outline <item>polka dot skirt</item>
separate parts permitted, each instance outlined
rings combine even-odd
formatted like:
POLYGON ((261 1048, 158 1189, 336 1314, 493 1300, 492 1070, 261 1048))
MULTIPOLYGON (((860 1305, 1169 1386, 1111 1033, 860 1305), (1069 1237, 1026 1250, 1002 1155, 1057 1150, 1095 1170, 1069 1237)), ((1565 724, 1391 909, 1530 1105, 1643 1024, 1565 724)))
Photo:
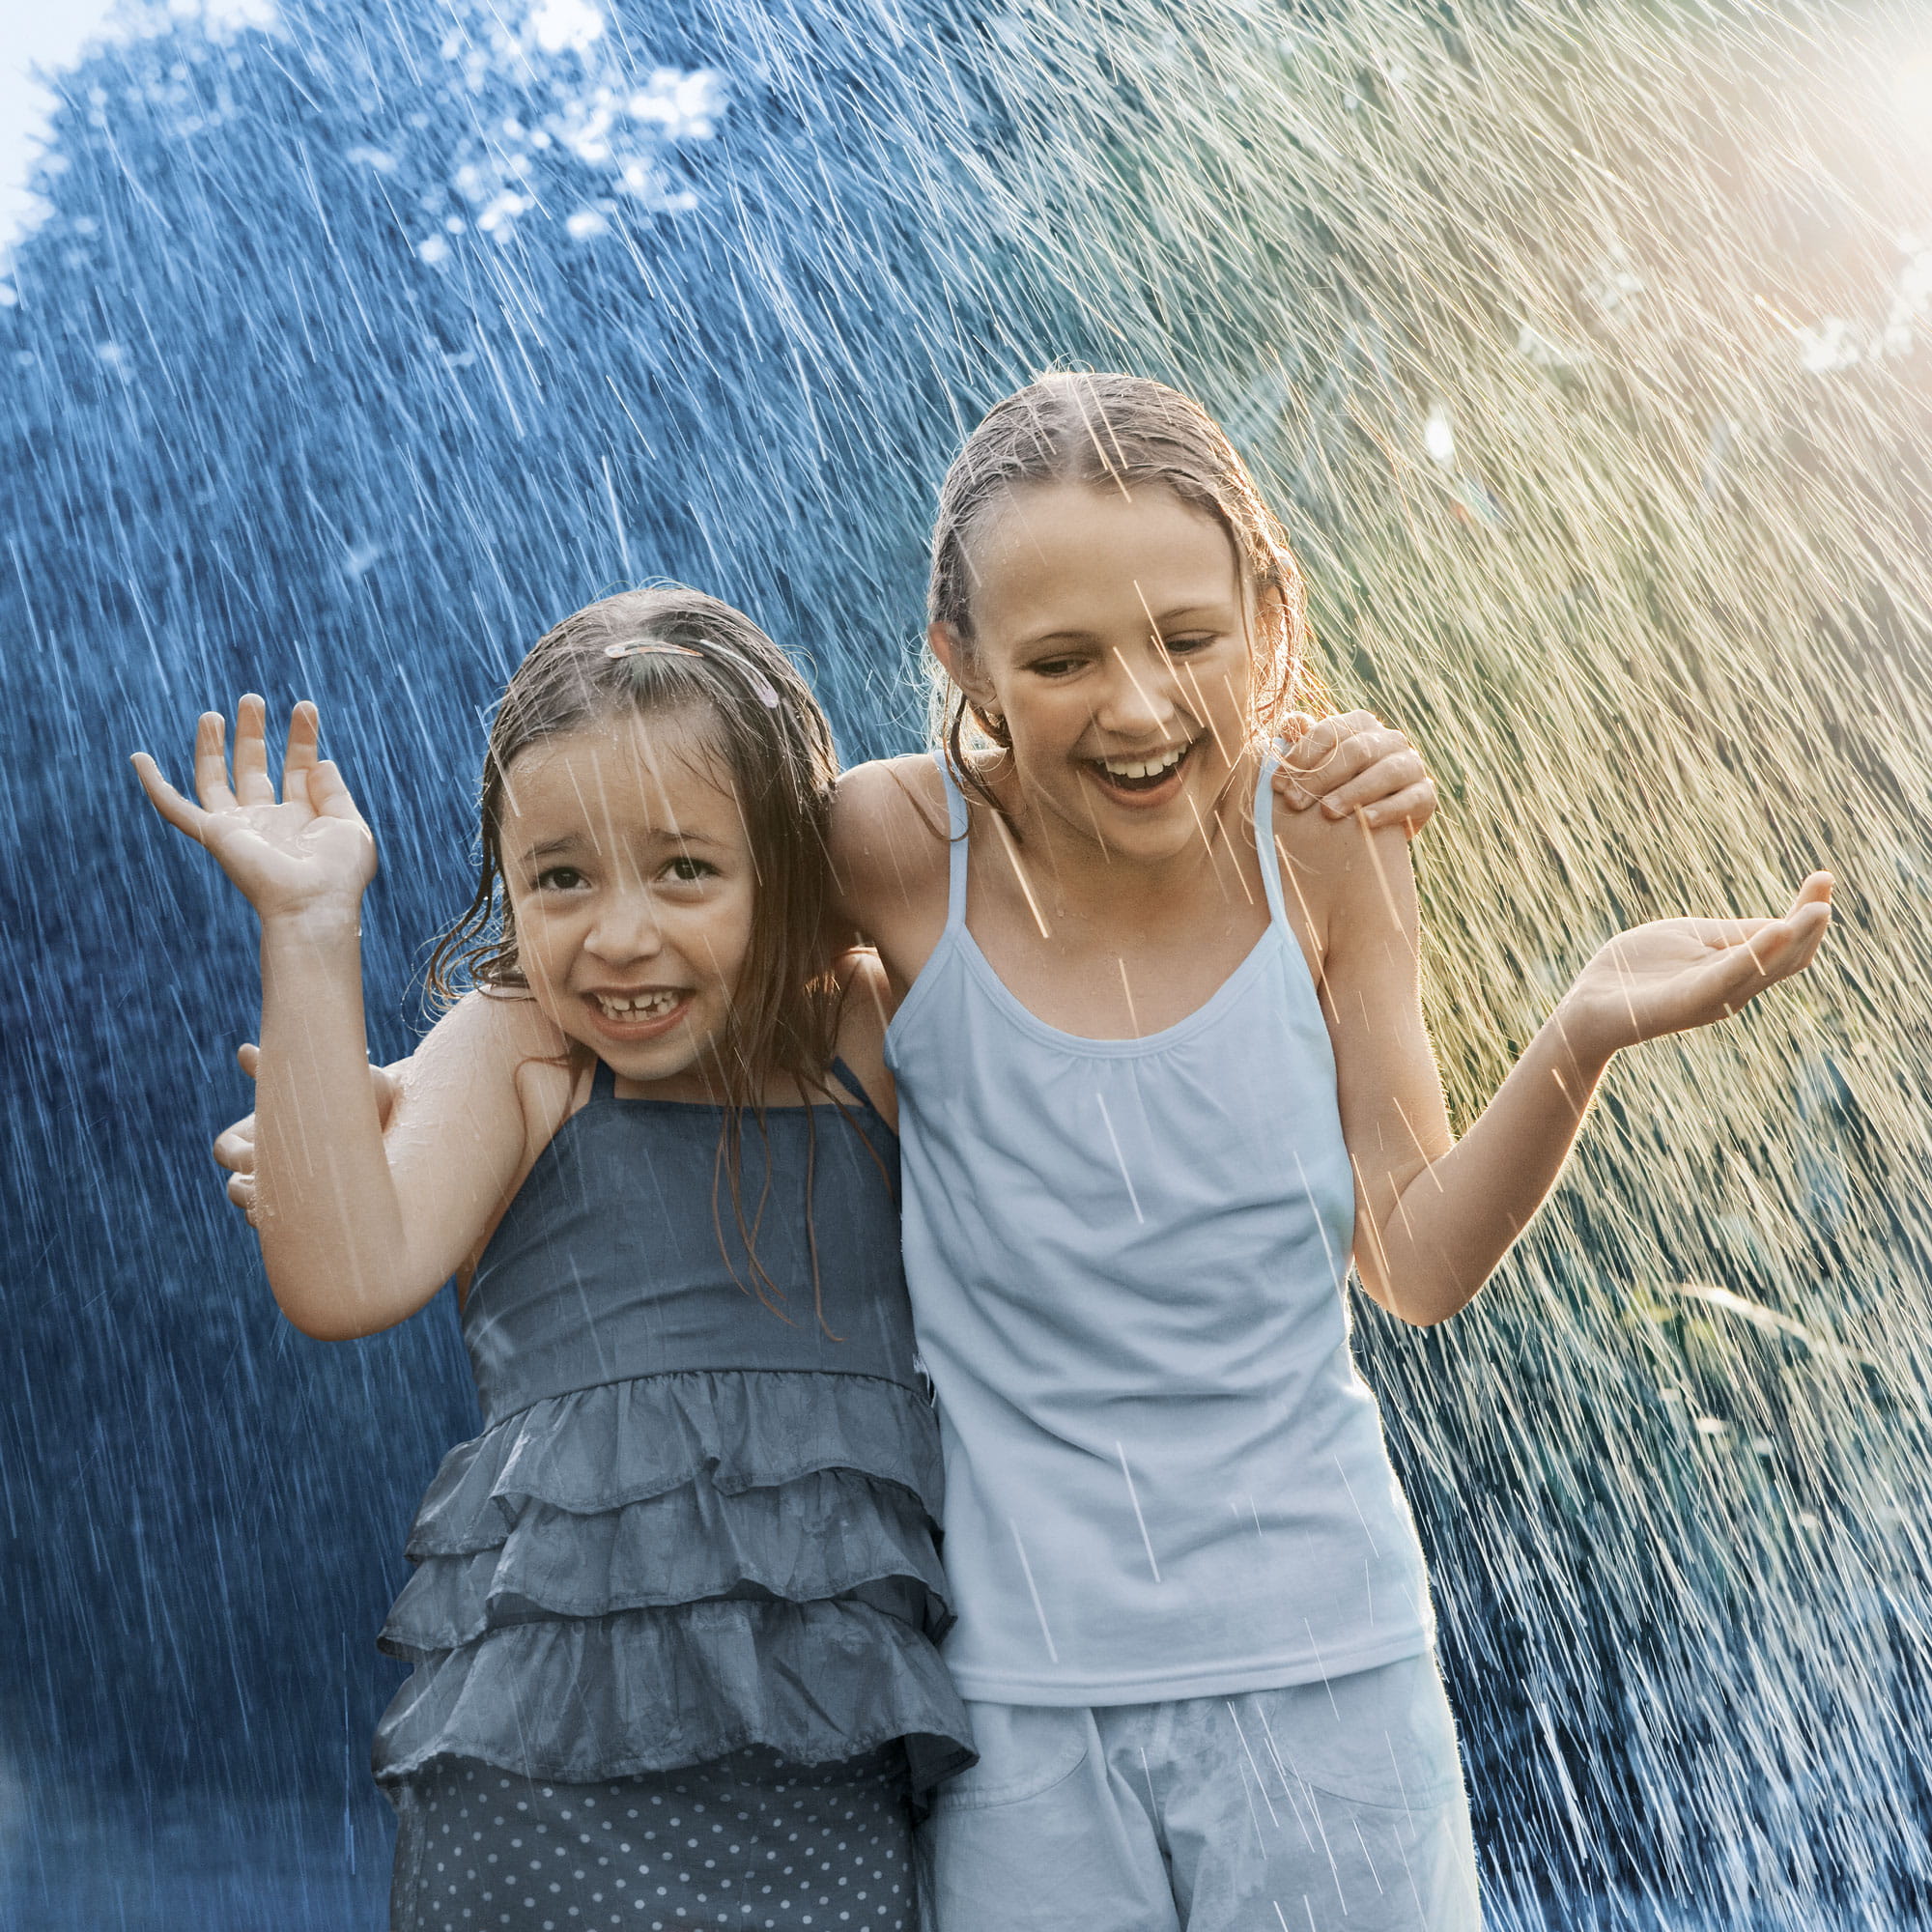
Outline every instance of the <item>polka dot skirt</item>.
POLYGON ((391 1903, 391 1932, 578 1932, 619 1926, 637 1932, 702 1932, 724 1927, 766 1932, 911 1932, 916 1922, 909 1809, 902 1747, 895 1746, 838 1764, 801 1767, 759 1747, 697 1767, 594 1784, 545 1783, 467 1759, 437 1759, 396 1793, 400 1823, 391 1903))

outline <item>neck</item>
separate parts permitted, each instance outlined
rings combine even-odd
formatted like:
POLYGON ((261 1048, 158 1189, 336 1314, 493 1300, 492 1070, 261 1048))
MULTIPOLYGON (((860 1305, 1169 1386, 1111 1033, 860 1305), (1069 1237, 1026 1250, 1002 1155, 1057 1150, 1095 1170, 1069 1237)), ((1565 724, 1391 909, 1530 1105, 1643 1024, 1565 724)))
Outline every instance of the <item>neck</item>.
POLYGON ((989 788, 1007 810, 1011 826, 989 814, 992 840, 1029 903, 1037 923, 1050 931, 1055 921, 1118 921, 1159 924, 1218 913, 1227 906, 1249 904, 1254 897, 1254 843, 1250 828, 1260 753, 1251 750, 1237 760, 1216 798, 1169 851, 1134 853, 1109 841, 1094 824, 1078 824, 1028 787, 1008 755, 984 775, 989 788))

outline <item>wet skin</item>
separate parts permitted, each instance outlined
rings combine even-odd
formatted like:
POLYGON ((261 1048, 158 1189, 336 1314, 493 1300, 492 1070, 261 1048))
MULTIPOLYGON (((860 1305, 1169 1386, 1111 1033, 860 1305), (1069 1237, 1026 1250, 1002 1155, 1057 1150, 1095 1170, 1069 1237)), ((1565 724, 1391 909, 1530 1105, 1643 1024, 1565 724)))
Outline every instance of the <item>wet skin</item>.
POLYGON ((503 862, 523 966, 535 1001, 561 1032, 658 1098, 718 1098, 715 1053, 753 930, 754 877, 738 802, 697 718, 613 718, 545 741, 521 753, 510 770, 502 826, 503 862))

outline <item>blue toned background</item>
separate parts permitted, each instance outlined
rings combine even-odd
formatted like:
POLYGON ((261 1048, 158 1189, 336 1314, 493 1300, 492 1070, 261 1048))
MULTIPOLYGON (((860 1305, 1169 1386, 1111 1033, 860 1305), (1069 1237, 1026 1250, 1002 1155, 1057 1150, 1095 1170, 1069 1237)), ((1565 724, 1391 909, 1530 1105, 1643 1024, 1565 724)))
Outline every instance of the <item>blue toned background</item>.
POLYGON ((1833 964, 1776 1011, 1618 1074, 1572 1183, 1476 1314, 1429 1338, 1357 1319, 1433 1559, 1498 1924, 1912 1926, 1925 1914, 1925 1316, 1926 469, 1932 443, 1932 155, 1918 134, 1932 22, 1922 10, 1605 6, 1568 20, 1500 8, 1086 0, 1038 4, 287 0, 258 26, 152 12, 65 71, 36 215, 0 282, 6 1078, 0 1920, 26 1928, 378 1925, 389 1842, 366 1742, 398 1674, 372 1651, 412 1502, 475 1411, 447 1303, 369 1343, 316 1345, 280 1322, 204 1148, 249 1101, 231 1048, 254 1030, 253 930, 215 870, 140 807, 125 753, 145 746, 180 773, 195 713, 248 689, 314 699, 384 847, 368 919, 375 1050, 407 1050, 426 941, 469 894, 469 799, 490 701, 545 625, 608 588, 668 574, 740 603, 810 662, 848 759, 916 743, 923 531, 947 453, 991 400, 1056 358, 1167 376, 1220 412, 1277 494, 1311 568, 1325 676, 1411 727, 1439 774, 1448 810, 1424 846, 1433 1017, 1465 1116, 1566 974, 1609 924, 1692 905, 1757 907, 1821 858, 1849 885, 1833 964))

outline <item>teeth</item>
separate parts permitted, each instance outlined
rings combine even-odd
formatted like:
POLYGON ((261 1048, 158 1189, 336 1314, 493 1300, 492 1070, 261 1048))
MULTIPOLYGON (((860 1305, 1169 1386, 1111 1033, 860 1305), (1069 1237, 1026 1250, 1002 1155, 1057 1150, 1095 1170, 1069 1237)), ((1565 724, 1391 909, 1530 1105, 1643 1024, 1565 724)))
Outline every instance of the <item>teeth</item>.
POLYGON ((591 995, 606 1016, 620 1022, 648 1020, 664 1016, 675 1009, 681 996, 672 991, 655 991, 637 996, 625 997, 597 994, 591 995))
POLYGON ((1173 768, 1190 748, 1184 745, 1174 749, 1154 761, 1120 759, 1100 759, 1101 766, 1112 776, 1132 780, 1143 780, 1158 776, 1173 768))

